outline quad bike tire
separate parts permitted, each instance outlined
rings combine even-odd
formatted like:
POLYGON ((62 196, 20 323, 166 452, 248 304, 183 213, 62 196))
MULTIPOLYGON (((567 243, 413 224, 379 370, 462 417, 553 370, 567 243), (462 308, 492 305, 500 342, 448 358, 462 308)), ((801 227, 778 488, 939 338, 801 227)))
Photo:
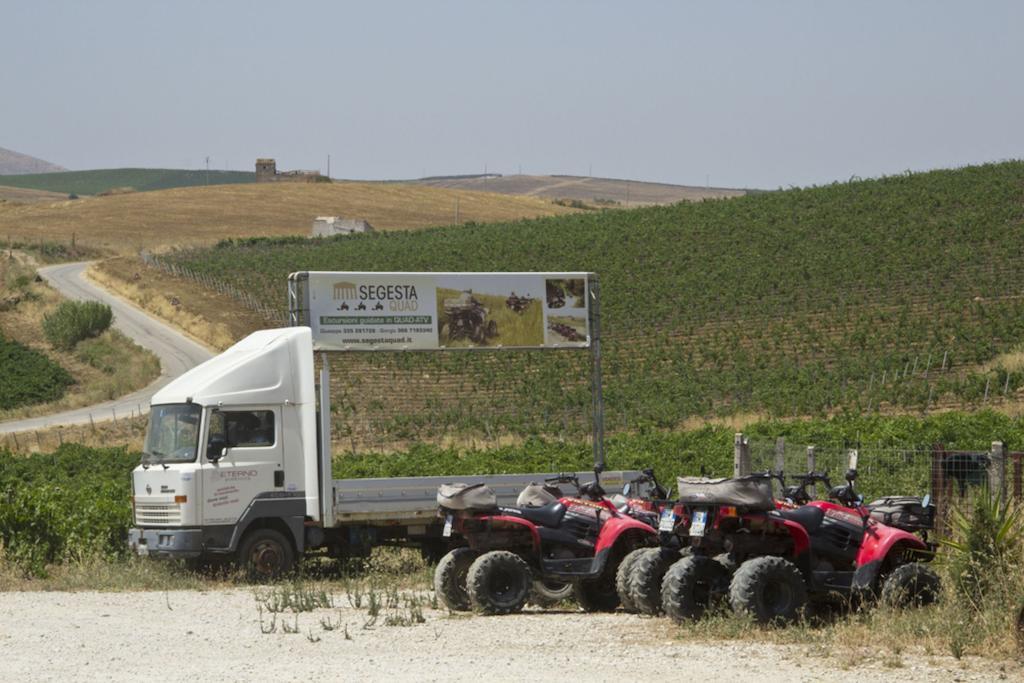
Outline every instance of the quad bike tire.
POLYGON ((739 563, 734 555, 730 553, 722 553, 712 558, 717 562, 723 566, 730 574, 734 573, 739 566, 739 563))
POLYGON ((498 329, 497 322, 493 320, 487 322, 485 334, 486 338, 492 338, 496 337, 498 333, 498 329))
POLYGON ((881 594, 882 602, 888 606, 897 608, 928 605, 938 601, 941 585, 940 578, 931 568, 921 562, 911 562, 898 567, 885 578, 882 585, 881 594))
POLYGON ((716 561, 703 555, 690 555, 682 558, 670 566, 663 579, 661 595, 663 611, 677 623, 700 619, 715 602, 724 595, 728 587, 729 575, 726 569, 716 561))
POLYGON ((468 611, 472 608, 467 590, 467 578, 469 569, 474 560, 478 557, 478 553, 470 548, 460 547, 450 551, 438 562, 434 574, 434 587, 435 593, 446 607, 452 611, 468 611))
POLYGON ((533 579, 529 565, 519 556, 509 551, 498 550, 485 553, 474 560, 468 570, 466 588, 472 610, 478 613, 491 615, 508 614, 521 611, 530 597, 533 579))
POLYGON ((794 564, 781 557, 764 556, 751 559, 741 564, 733 576, 730 586, 730 602, 735 612, 749 615, 760 624, 782 625, 796 620, 807 603, 807 591, 803 576, 794 564))
POLYGON ((639 557, 651 548, 643 547, 632 551, 626 555, 620 564, 616 572, 616 592, 619 598, 621 607, 628 613, 635 613, 638 611, 633 601, 629 584, 632 574, 632 569, 633 565, 639 557))
POLYGON ((635 607, 640 614, 654 616, 662 613, 662 586, 665 575, 669 569, 679 558, 678 553, 671 549, 663 548, 650 548, 636 560, 633 566, 629 584, 631 598, 635 607))
POLYGON ((259 528, 248 532, 238 548, 237 561, 250 580, 257 581, 273 580, 291 571, 295 561, 295 555, 290 542, 278 531, 268 528, 259 528))
POLYGON ((617 572, 621 561, 607 564, 601 575, 593 579, 578 580, 574 582, 574 597, 582 609, 587 612, 613 612, 621 603, 616 589, 617 583, 617 572))
POLYGON ((564 582, 552 580, 546 580, 538 578, 533 580, 530 594, 529 603, 542 608, 551 607, 573 596, 573 584, 570 582, 564 582))

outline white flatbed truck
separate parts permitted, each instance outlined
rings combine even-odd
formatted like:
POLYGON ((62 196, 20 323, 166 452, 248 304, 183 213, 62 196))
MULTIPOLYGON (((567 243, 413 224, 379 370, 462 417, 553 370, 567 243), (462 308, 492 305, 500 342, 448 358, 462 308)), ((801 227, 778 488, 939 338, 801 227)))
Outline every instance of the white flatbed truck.
MULTIPOLYGON (((149 424, 141 464, 132 472, 133 527, 127 540, 133 552, 154 557, 231 560, 258 575, 274 575, 290 568, 297 557, 311 551, 325 551, 336 557, 365 555, 376 544, 405 544, 420 547, 428 557, 441 557, 452 541, 442 537, 442 523, 437 517, 436 493, 440 484, 460 481, 485 482, 497 492, 500 505, 512 505, 522 488, 556 473, 351 479, 333 479, 331 470, 329 364, 325 357, 320 373, 320 409, 316 399, 313 332, 309 326, 299 325, 255 332, 217 356, 172 381, 152 398, 149 424)), ((606 471, 601 476, 607 491, 641 478, 641 472, 606 471)), ((579 472, 582 482, 593 478, 593 472, 579 472)))

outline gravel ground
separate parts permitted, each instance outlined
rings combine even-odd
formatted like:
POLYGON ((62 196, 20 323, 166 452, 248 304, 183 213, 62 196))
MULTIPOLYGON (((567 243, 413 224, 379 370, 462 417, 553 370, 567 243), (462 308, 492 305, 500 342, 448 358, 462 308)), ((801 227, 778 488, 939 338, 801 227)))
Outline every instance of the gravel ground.
MULTIPOLYGON (((283 633, 279 617, 274 633, 263 634, 253 590, 229 590, 205 592, 70 593, 0 592, 0 680, 62 681, 111 680, 303 680, 340 678, 433 681, 621 680, 638 676, 684 676, 689 680, 710 681, 756 680, 760 683, 835 680, 840 676, 866 683, 873 681, 964 681, 1021 680, 1021 667, 1011 664, 1004 673, 999 666, 978 660, 958 662, 948 657, 902 657, 897 667, 865 666, 851 670, 839 659, 809 656, 807 647, 731 641, 703 642, 679 638, 680 631, 663 619, 647 619, 619 613, 610 615, 547 611, 504 617, 463 617, 423 608, 424 622, 409 626, 384 625, 386 614, 408 615, 408 610, 383 611, 376 625, 365 628, 366 609, 351 609, 344 595, 336 599, 336 607, 298 614, 299 634, 283 633), (343 625, 327 632, 320 623, 327 619, 343 625)), ((290 613, 283 621, 294 627, 296 616, 290 613)), ((269 628, 272 615, 263 613, 263 626, 269 628)))

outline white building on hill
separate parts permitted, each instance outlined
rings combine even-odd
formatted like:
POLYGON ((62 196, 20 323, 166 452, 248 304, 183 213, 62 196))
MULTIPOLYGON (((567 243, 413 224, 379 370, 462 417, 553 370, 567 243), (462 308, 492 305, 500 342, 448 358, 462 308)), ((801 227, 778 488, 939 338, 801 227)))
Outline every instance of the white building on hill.
POLYGON ((312 236, 329 236, 341 234, 347 234, 372 232, 373 228, 367 221, 360 219, 348 219, 335 216, 320 216, 315 218, 312 225, 312 236))

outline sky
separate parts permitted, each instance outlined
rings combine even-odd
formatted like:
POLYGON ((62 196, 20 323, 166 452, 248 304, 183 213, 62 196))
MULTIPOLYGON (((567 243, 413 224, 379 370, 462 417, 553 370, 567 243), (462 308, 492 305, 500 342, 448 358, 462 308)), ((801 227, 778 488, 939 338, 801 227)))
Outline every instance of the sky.
POLYGON ((706 2, 437 1, 391 2, 192 2, 0 0, 0 145, 74 169, 125 167, 201 168, 252 170, 256 157, 276 157, 279 169, 318 169, 339 178, 388 179, 481 172, 591 175, 686 184, 773 189, 1024 157, 1024 4, 1018 1, 706 2))

